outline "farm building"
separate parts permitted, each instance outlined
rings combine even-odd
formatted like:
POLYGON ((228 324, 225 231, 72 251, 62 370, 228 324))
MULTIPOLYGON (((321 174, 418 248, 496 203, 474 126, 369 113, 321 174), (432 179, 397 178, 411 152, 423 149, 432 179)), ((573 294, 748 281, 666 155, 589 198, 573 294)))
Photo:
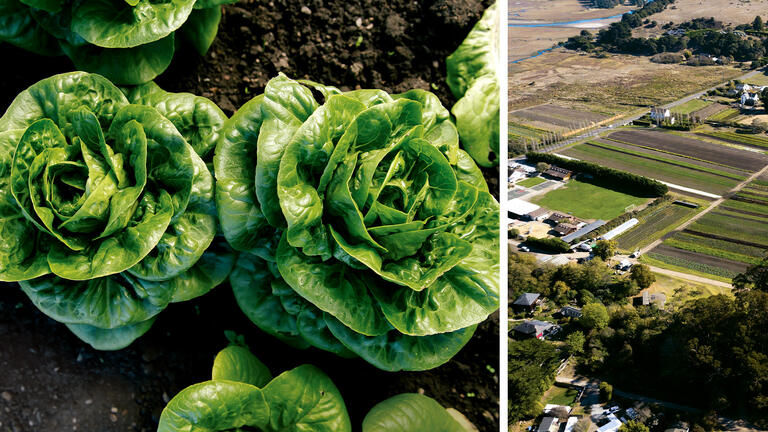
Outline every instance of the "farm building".
POLYGON ((561 223, 556 226, 552 229, 556 232, 561 236, 564 236, 570 234, 574 232, 578 229, 577 226, 569 223, 561 223))
POLYGON ((564 213, 556 212, 551 213, 546 219, 546 221, 552 222, 557 224, 565 222, 566 223, 576 223, 576 218, 570 215, 564 213))
POLYGON ((534 311, 537 306, 541 303, 541 298, 540 294, 536 293, 522 293, 513 303, 513 310, 516 312, 530 312, 534 311))
POLYGON ((615 228, 609 231, 602 236, 602 239, 606 240, 610 240, 616 237, 630 229, 638 224, 640 220, 633 218, 615 228))
POLYGON ((645 306, 653 304, 660 308, 664 308, 666 301, 666 295, 662 293, 650 293, 646 291, 642 293, 640 297, 635 297, 633 300, 633 305, 638 306, 642 305, 645 306))
POLYGON ((552 165, 542 174, 561 180, 566 181, 570 179, 573 173, 569 170, 552 165))
POLYGON ((611 414, 607 416, 609 422, 599 428, 597 432, 617 432, 623 424, 615 415, 611 414))
POLYGON ((576 318, 580 318, 582 314, 581 309, 573 306, 565 306, 559 311, 559 315, 563 317, 576 318))
POLYGON ((543 339, 550 335, 557 333, 561 328, 556 324, 538 320, 528 320, 513 328, 514 331, 521 335, 529 337, 534 337, 538 339, 543 339))
POLYGON ((548 416, 543 418, 541 424, 539 425, 538 432, 557 432, 559 429, 559 418, 555 417, 548 416))
POLYGON ((758 92, 753 93, 749 92, 744 92, 746 93, 742 93, 740 100, 742 106, 757 106, 760 100, 758 92))
POLYGON ((572 233, 562 237, 562 240, 569 243, 574 240, 576 240, 584 236, 598 228, 606 224, 606 221, 602 220, 598 220, 587 225, 572 233))
POLYGON ((650 116, 651 119, 656 122, 670 121, 671 124, 674 124, 675 119, 672 116, 671 109, 665 108, 656 107, 651 109, 650 116))
POLYGON ((540 256, 537 258, 537 262, 542 265, 546 264, 556 266, 561 266, 569 264, 571 261, 571 259, 563 255, 548 256, 546 255, 544 256, 540 256))
POLYGON ((529 220, 534 221, 542 221, 546 219, 550 216, 550 211, 544 208, 540 208, 531 212, 526 215, 529 220))
POLYGON ((507 209, 510 216, 521 218, 536 210, 537 210, 541 207, 532 203, 519 199, 518 197, 507 202, 507 209))

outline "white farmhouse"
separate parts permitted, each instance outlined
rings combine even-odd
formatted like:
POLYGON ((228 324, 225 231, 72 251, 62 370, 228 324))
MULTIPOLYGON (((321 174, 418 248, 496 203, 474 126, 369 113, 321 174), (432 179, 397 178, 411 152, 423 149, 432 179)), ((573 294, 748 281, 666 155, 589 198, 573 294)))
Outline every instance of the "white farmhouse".
POLYGON ((759 95, 757 92, 753 93, 746 92, 741 94, 741 105, 744 106, 757 106, 760 100, 759 95))
POLYGON ((672 124, 674 124, 675 120, 672 114, 670 109, 666 108, 655 107, 651 109, 650 117, 654 122, 660 123, 664 121, 668 121, 672 124))

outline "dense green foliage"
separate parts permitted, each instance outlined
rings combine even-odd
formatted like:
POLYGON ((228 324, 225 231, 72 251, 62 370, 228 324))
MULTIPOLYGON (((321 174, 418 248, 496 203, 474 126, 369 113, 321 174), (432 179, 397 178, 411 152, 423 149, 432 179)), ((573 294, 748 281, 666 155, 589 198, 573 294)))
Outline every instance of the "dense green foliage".
POLYGON ((217 230, 213 178, 200 154, 211 148, 226 117, 211 101, 189 95, 166 93, 154 86, 144 89, 148 95, 173 103, 156 110, 147 98, 136 96, 132 105, 120 90, 101 76, 76 71, 44 79, 18 95, 0 121, 0 230, 3 234, 0 255, 0 281, 17 281, 36 306, 50 317, 66 324, 76 335, 99 349, 120 349, 148 330, 157 315, 170 303, 200 296, 225 280, 235 258, 225 245, 209 250, 217 230), (186 124, 180 130, 174 124, 186 124))
POLYGON ((527 246, 535 248, 540 248, 544 250, 554 252, 565 253, 570 250, 570 245, 564 241, 559 238, 551 237, 538 238, 534 237, 528 237, 525 242, 527 246))
POLYGON ((588 174, 592 176, 596 182, 607 187, 623 191, 637 195, 637 196, 660 197, 668 193, 668 187, 662 183, 645 177, 606 167, 593 163, 584 161, 564 158, 553 154, 530 152, 525 155, 529 162, 545 162, 580 173, 588 174))
MULTIPOLYGON (((304 364, 273 378, 269 369, 244 346, 233 344, 219 352, 214 361, 210 380, 187 387, 171 399, 161 414, 158 432, 211 432, 254 429, 266 432, 291 431, 314 432, 349 432, 353 431, 343 398, 331 379, 316 367, 304 364)), ((424 431, 463 432, 475 430, 461 414, 452 414, 433 399, 420 394, 399 394, 374 406, 363 420, 362 432, 420 432, 424 431)))
POLYGON ((48 55, 68 55, 77 69, 101 74, 119 85, 139 84, 152 80, 168 67, 173 57, 176 43, 183 39, 187 41, 202 55, 206 53, 216 35, 221 17, 221 4, 234 2, 235 0, 3 0, 0 4, 0 40, 39 54, 48 55))
POLYGON ((510 423, 526 418, 532 418, 538 415, 544 407, 541 402, 542 394, 554 384, 556 370, 559 365, 561 354, 555 345, 538 339, 529 339, 518 341, 509 339, 508 374, 509 379, 508 396, 509 419, 510 423))
POLYGON ((451 110, 456 119, 456 125, 463 146, 478 164, 482 166, 499 165, 499 121, 500 100, 497 70, 500 54, 498 45, 499 33, 499 20, 495 2, 485 13, 456 51, 447 58, 447 82, 458 101, 451 110))
POLYGON ((230 278, 240 308, 261 329, 297 347, 313 346, 345 356, 356 355, 384 370, 422 370, 442 365, 467 343, 477 325, 498 307, 499 280, 498 204, 488 192, 481 173, 468 154, 459 148, 457 133, 448 112, 432 93, 416 90, 394 96, 378 90, 341 91, 314 83, 302 84, 280 75, 269 82, 264 92, 243 106, 224 126, 214 159, 218 210, 224 236, 241 255, 230 278), (313 97, 312 88, 323 94, 322 104, 313 97))

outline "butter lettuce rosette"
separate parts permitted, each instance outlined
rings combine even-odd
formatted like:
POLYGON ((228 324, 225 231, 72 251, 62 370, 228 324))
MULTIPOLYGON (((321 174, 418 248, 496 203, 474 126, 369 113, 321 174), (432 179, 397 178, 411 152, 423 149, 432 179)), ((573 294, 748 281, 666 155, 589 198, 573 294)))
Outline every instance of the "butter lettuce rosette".
MULTIPOLYGON (((132 104, 117 87, 99 75, 76 72, 46 78, 19 94, 0 120, 0 271, 0 281, 17 281, 40 311, 66 325, 79 337, 98 349, 118 349, 126 346, 149 329, 155 318, 169 303, 200 296, 225 280, 234 262, 234 253, 224 245, 208 250, 217 232, 213 177, 200 155, 174 124, 171 110, 162 112, 148 105, 132 104)), ((221 125, 226 118, 220 111, 207 120, 221 125)), ((190 108, 176 107, 176 113, 180 115, 190 108)))
POLYGON ((458 135, 449 113, 432 93, 418 90, 392 95, 380 90, 358 90, 347 92, 314 83, 294 81, 281 75, 269 81, 264 93, 247 103, 224 125, 214 158, 217 206, 223 234, 234 249, 242 252, 229 280, 241 309, 261 329, 297 347, 313 346, 347 356, 356 355, 384 370, 425 370, 444 364, 468 342, 478 324, 499 307, 499 207, 472 158, 459 147, 458 135))

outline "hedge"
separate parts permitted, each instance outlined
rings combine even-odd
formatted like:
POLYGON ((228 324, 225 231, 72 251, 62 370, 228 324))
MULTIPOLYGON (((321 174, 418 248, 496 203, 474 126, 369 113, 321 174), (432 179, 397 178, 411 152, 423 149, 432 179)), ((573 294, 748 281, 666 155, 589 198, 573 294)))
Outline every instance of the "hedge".
POLYGON ((551 237, 547 238, 542 238, 528 237, 525 242, 529 246, 556 252, 564 253, 570 251, 570 245, 564 241, 558 238, 551 237))

